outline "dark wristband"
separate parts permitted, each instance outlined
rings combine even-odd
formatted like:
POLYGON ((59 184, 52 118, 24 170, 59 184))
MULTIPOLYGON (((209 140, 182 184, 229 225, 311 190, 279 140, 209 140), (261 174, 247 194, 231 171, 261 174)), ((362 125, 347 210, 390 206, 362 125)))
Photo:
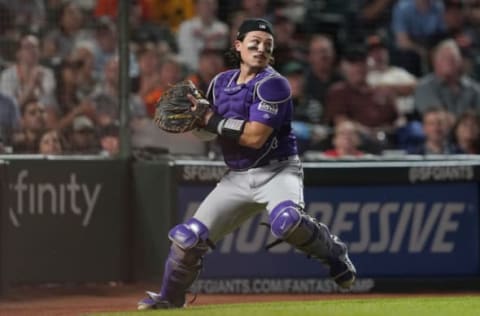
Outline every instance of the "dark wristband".
POLYGON ((210 132, 215 133, 229 139, 232 139, 238 141, 240 137, 243 132, 246 122, 243 120, 230 118, 226 118, 216 113, 214 113, 207 123, 205 129, 210 132))
POLYGON ((221 122, 224 120, 223 116, 220 115, 216 113, 214 113, 210 118, 208 121, 206 127, 205 125, 205 130, 206 130, 212 133, 219 134, 219 125, 224 123, 221 122))

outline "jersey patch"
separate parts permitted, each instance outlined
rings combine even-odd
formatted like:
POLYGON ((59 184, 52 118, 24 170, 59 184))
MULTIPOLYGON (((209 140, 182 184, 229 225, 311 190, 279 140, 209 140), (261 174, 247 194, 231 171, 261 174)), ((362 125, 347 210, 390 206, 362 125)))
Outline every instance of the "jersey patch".
POLYGON ((275 115, 278 113, 278 104, 272 103, 268 103, 264 101, 261 101, 258 106, 258 110, 269 113, 275 115))

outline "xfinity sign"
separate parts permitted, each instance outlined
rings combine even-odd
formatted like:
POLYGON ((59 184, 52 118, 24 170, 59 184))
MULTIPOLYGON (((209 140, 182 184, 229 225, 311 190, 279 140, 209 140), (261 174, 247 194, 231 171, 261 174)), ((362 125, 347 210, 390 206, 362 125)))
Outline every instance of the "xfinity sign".
POLYGON ((21 169, 16 175, 9 187, 11 199, 10 203, 9 214, 10 220, 12 225, 17 228, 21 227, 23 218, 34 216, 55 216, 59 218, 65 216, 74 216, 78 218, 81 226, 88 227, 102 189, 102 184, 98 183, 90 184, 81 182, 78 175, 74 172, 68 173, 68 177, 62 181, 42 182, 35 181, 31 178, 28 169, 21 169))

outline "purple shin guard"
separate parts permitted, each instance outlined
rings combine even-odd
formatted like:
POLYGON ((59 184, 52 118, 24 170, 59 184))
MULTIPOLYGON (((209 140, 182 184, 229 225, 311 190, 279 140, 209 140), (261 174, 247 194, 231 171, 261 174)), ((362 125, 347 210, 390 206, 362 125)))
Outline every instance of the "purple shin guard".
POLYGON ((345 251, 345 245, 331 235, 326 225, 322 224, 303 212, 298 205, 291 201, 284 201, 276 206, 270 214, 271 231, 274 236, 291 244, 304 252, 311 257, 316 258, 322 261, 327 261, 332 258, 336 258, 345 251))
POLYGON ((327 226, 319 222, 302 211, 299 206, 291 201, 284 201, 276 206, 272 211, 270 215, 271 233, 280 240, 288 242, 311 257, 316 259, 325 264, 330 268, 330 275, 337 284, 342 288, 349 289, 353 284, 356 277, 356 270, 348 255, 347 246, 336 236, 331 234, 327 226))
POLYGON ((172 242, 171 248, 168 257, 166 261, 161 289, 159 297, 175 307, 182 307, 185 303, 186 292, 201 272, 203 256, 207 253, 209 247, 207 243, 208 235, 208 229, 203 223, 193 218, 184 223, 176 226, 169 232, 169 237, 172 242))

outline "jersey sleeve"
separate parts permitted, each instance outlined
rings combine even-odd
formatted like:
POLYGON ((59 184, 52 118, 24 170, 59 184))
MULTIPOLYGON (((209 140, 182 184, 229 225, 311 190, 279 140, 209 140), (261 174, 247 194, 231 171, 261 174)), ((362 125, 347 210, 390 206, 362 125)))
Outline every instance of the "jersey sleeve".
POLYGON ((284 122, 287 118, 287 113, 291 113, 290 107, 292 106, 291 101, 291 91, 289 83, 285 78, 278 76, 267 78, 259 82, 255 92, 254 99, 255 100, 250 107, 249 116, 249 120, 259 122, 275 129, 278 129, 284 122))

